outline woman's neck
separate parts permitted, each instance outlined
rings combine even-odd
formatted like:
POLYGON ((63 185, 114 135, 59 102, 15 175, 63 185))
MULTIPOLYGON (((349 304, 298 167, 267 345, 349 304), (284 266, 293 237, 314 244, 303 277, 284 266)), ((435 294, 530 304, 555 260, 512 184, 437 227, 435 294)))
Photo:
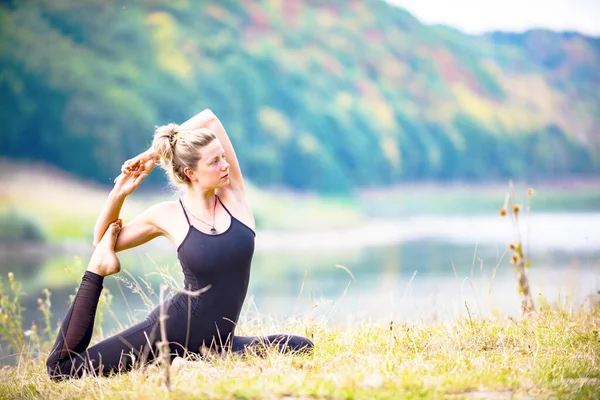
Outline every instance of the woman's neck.
POLYGON ((215 189, 207 189, 190 187, 188 192, 186 196, 185 196, 188 201, 193 204, 196 204, 206 210, 213 210, 216 199, 216 193, 215 189))

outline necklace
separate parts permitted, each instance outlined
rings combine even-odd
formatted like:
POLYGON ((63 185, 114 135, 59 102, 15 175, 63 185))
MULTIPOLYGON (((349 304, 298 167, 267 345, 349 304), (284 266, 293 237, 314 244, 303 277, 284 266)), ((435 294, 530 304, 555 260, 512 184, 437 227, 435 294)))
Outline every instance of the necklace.
POLYGON ((213 221, 212 225, 199 218, 192 213, 184 204, 184 206, 188 213, 197 220, 205 224, 206 225, 211 227, 210 234, 215 236, 217 232, 214 226, 215 222, 216 208, 217 198, 215 194, 215 200, 213 210, 213 221))

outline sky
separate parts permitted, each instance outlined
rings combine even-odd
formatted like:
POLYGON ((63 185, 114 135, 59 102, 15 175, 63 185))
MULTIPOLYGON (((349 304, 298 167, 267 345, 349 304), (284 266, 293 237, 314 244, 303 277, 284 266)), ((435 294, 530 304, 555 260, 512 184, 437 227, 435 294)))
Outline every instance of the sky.
POLYGON ((468 33, 476 34, 494 30, 513 31, 519 32, 534 28, 544 28, 560 31, 575 31, 594 36, 600 36, 600 0, 449 0, 386 0, 390 3, 402 6, 424 23, 429 24, 445 24, 456 28, 468 33))

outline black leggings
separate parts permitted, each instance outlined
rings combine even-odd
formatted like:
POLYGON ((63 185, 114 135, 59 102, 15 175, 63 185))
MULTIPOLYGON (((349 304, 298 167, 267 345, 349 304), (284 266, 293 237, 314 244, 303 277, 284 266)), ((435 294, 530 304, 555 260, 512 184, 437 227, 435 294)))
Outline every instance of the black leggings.
MULTIPOLYGON (((49 376, 55 380, 90 375, 107 376, 112 372, 127 371, 153 360, 158 355, 156 342, 160 340, 160 327, 159 322, 160 306, 153 310, 145 320, 89 348, 98 301, 102 290, 103 277, 86 270, 78 291, 61 325, 57 338, 46 363, 49 376)), ((312 352, 314 345, 310 340, 302 337, 290 335, 272 335, 264 337, 247 337, 230 335, 231 339, 221 343, 223 339, 212 339, 212 343, 199 342, 196 334, 191 334, 190 326, 194 325, 186 313, 187 296, 177 295, 167 301, 167 336, 169 343, 171 361, 177 356, 184 356, 188 353, 200 354, 202 346, 220 351, 230 351, 237 354, 243 354, 252 349, 259 349, 267 347, 276 347, 282 352, 312 352)))

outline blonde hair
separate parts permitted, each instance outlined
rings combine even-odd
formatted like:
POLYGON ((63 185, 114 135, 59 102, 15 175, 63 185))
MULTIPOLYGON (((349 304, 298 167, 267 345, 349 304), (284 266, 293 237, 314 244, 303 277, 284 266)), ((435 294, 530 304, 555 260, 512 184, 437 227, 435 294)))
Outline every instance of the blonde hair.
POLYGON ((201 158, 201 154, 199 149, 211 143, 216 137, 214 133, 208 129, 182 130, 177 124, 172 123, 156 128, 153 139, 152 146, 159 157, 161 166, 165 171, 171 182, 179 185, 184 184, 189 185, 190 181, 184 172, 185 168, 189 168, 194 169, 201 158))

